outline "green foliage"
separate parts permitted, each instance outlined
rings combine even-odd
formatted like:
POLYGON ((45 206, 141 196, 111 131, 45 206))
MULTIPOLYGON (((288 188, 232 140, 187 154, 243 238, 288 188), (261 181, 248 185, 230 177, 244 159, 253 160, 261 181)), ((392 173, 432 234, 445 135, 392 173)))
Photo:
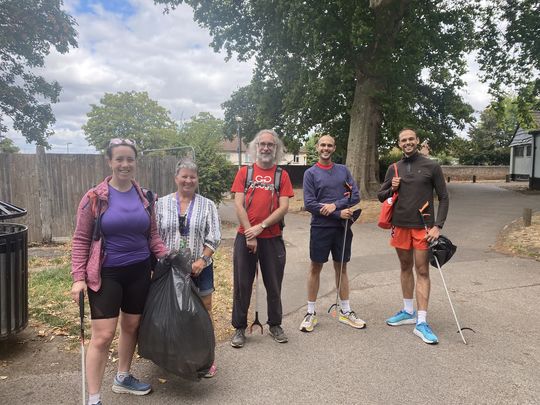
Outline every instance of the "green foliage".
POLYGON ((240 61, 254 57, 257 63, 252 84, 236 92, 223 106, 226 112, 227 133, 235 132, 234 115, 241 115, 246 122, 246 133, 248 137, 259 127, 273 127, 287 138, 302 138, 314 128, 335 135, 338 145, 346 146, 351 119, 350 114, 358 79, 369 76, 376 79, 379 85, 373 94, 364 94, 370 101, 375 103, 384 118, 379 138, 381 144, 393 144, 393 138, 399 129, 406 125, 424 128, 435 148, 441 147, 453 136, 455 127, 461 128, 469 121, 472 110, 455 91, 463 85, 460 77, 467 67, 463 54, 474 47, 475 1, 440 2, 436 1, 384 2, 346 2, 342 1, 300 2, 284 0, 270 2, 246 1, 154 0, 171 8, 183 2, 193 7, 196 22, 210 29, 214 50, 224 49, 230 57, 236 52, 240 61))
POLYGON ((4 138, 0 135, 0 153, 18 153, 20 150, 20 148, 16 146, 12 140, 8 138, 4 138))
POLYGON ((88 143, 102 151, 108 147, 109 141, 113 138, 130 139, 136 141, 138 148, 142 150, 164 148, 169 146, 176 136, 177 130, 176 124, 169 116, 169 112, 155 101, 149 98, 148 92, 119 92, 115 94, 107 93, 101 98, 99 105, 91 104, 91 111, 87 114, 88 120, 82 128, 88 143))
POLYGON ((55 121, 50 104, 57 102, 61 89, 58 81, 48 82, 42 77, 35 74, 35 68, 44 67, 44 59, 50 52, 52 46, 61 54, 67 53, 70 47, 77 47, 75 20, 61 9, 63 2, 59 0, 2 0, 0 6, 0 134, 8 130, 3 117, 10 117, 13 122, 13 128, 21 132, 28 142, 35 142, 39 145, 48 146, 47 137, 53 133, 50 127, 55 121))
POLYGON ((389 166, 403 158, 403 152, 397 147, 393 147, 384 154, 380 156, 379 161, 379 178, 382 183, 384 179, 389 166))
POLYGON ((199 187, 201 195, 213 200, 217 205, 223 200, 223 194, 229 190, 233 180, 235 172, 235 168, 228 162, 221 152, 222 141, 224 140, 223 132, 224 125, 223 121, 214 117, 209 113, 203 112, 191 118, 180 130, 177 139, 177 146, 184 146, 188 145, 194 148, 196 160, 199 170, 199 187))
POLYGON ((307 157, 307 165, 311 165, 315 164, 318 160, 319 158, 318 153, 316 149, 316 145, 319 137, 317 134, 312 134, 308 139, 305 144, 305 146, 307 157))
POLYGON ((469 139, 458 138, 454 139, 450 147, 451 155, 459 159, 459 164, 470 165, 508 165, 510 158, 510 151, 508 145, 515 129, 506 121, 498 121, 496 111, 488 107, 481 115, 478 126, 472 127, 469 133, 469 139))
POLYGON ((520 118, 525 119, 530 109, 540 109, 540 35, 539 31, 540 23, 540 3, 536 0, 493 0, 485 2, 482 12, 482 29, 480 33, 481 48, 479 54, 479 61, 485 73, 484 80, 490 82, 491 91, 499 103, 504 99, 509 88, 516 91, 520 118))

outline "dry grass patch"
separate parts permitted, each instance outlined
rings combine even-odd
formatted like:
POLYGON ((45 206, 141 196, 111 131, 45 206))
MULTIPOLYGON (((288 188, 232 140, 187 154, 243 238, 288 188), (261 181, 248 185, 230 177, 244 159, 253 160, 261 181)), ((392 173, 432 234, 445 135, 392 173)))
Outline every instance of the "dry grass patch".
POLYGON ((499 239, 495 248, 503 253, 507 253, 523 257, 531 258, 540 261, 540 213, 537 213, 532 216, 531 226, 528 227, 524 227, 522 219, 516 220, 505 227, 499 236, 499 239))

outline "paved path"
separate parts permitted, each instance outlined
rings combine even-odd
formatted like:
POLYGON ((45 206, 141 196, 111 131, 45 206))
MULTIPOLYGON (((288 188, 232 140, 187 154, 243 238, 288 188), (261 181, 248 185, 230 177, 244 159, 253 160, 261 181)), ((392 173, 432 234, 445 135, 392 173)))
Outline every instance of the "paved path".
MULTIPOLYGON (((328 264, 323 271, 318 311, 320 323, 312 334, 303 334, 297 329, 305 311, 305 278, 308 264, 307 255, 308 216, 289 214, 286 219, 287 265, 283 291, 285 316, 283 325, 290 338, 289 343, 278 345, 267 334, 250 336, 244 349, 232 349, 227 341, 217 347, 218 377, 197 383, 187 382, 166 374, 148 361, 139 361, 134 367, 136 374, 153 383, 154 391, 149 397, 118 396, 104 388, 104 404, 225 404, 250 403, 265 404, 284 403, 305 404, 322 403, 371 404, 432 403, 455 404, 531 404, 540 402, 540 318, 538 307, 540 292, 540 262, 504 256, 490 251, 502 226, 520 216, 524 207, 540 210, 540 195, 526 195, 502 189, 495 184, 466 184, 450 183, 449 188, 451 199, 449 218, 444 231, 458 247, 458 252, 445 267, 445 276, 462 325, 473 328, 476 332, 465 331, 469 345, 461 343, 437 270, 432 271, 432 290, 428 320, 439 336, 440 345, 428 346, 412 334, 412 326, 388 327, 383 321, 400 307, 401 299, 397 258, 388 244, 388 233, 371 224, 354 224, 353 258, 350 265, 352 306, 368 323, 368 328, 358 331, 338 323, 325 312, 333 300, 331 271, 328 264), (167 378, 166 384, 160 384, 157 378, 167 378)), ((78 356, 74 354, 61 375, 42 369, 0 383, 0 404, 76 404, 79 397, 78 356)), ((223 219, 235 220, 230 206, 220 209, 223 219)), ((108 367, 108 379, 114 370, 108 367)))

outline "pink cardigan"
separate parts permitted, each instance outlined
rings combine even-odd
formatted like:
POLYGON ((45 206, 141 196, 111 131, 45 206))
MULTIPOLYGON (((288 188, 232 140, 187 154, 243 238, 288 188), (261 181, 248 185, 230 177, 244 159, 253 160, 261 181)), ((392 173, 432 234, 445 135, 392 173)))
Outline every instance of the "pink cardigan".
MULTIPOLYGON (((103 182, 88 191, 82 199, 78 207, 77 214, 77 222, 72 241, 72 269, 71 271, 73 282, 84 280, 87 284, 87 287, 96 292, 101 288, 101 281, 100 272, 103 259, 103 253, 102 236, 98 241, 93 240, 93 230, 95 218, 94 213, 97 209, 98 205, 98 200, 102 200, 99 215, 101 215, 108 209, 108 186, 111 176, 108 176, 103 182)), ((167 254, 168 250, 159 236, 154 211, 151 218, 149 245, 150 250, 155 256, 159 258, 167 254)), ((140 187, 135 181, 132 181, 137 190, 145 208, 147 208, 149 204, 140 187)))

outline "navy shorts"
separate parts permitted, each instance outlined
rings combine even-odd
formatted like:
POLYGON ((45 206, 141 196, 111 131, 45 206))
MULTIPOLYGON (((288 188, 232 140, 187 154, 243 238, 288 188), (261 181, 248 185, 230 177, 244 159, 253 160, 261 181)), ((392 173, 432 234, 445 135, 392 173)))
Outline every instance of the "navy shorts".
MULTIPOLYGON (((345 227, 310 227, 310 260, 317 263, 327 263, 330 252, 331 252, 333 261, 338 262, 342 260, 344 236, 345 227)), ((343 261, 348 262, 350 261, 352 240, 353 234, 349 226, 347 229, 347 235, 343 261)))
POLYGON ((192 278, 194 285, 198 288, 199 292, 199 296, 203 297, 212 294, 214 290, 214 279, 213 262, 210 265, 204 268, 198 276, 192 278))

